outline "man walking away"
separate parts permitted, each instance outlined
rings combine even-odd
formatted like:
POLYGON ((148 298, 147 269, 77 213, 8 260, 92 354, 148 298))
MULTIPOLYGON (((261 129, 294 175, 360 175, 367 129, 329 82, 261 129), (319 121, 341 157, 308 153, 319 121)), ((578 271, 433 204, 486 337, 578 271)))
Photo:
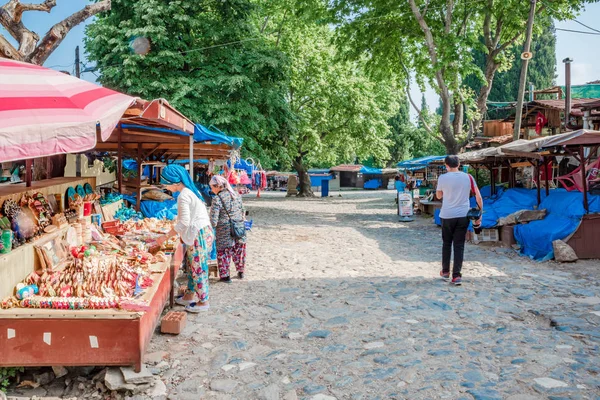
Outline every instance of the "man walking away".
MULTIPOLYGON (((439 275, 448 282, 450 275, 450 262, 452 247, 454 251, 454 262, 452 274, 452 283, 456 285, 462 285, 462 277, 461 272, 463 261, 466 235, 469 224, 467 216, 470 206, 469 200, 471 191, 473 191, 479 208, 483 211, 483 205, 480 192, 472 176, 459 170, 460 163, 457 155, 448 155, 445 159, 447 172, 439 177, 436 192, 437 199, 443 200, 440 216, 442 223, 442 236, 443 240, 442 259, 442 270, 439 275)), ((481 224, 481 217, 475 224, 481 224)))

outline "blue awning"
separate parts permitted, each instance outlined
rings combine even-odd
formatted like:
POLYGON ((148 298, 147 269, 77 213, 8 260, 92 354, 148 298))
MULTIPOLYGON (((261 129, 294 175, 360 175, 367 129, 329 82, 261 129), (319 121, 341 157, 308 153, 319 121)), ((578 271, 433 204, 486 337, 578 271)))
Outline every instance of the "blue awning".
MULTIPOLYGON (((189 163, 189 159, 179 159, 172 162, 174 164, 187 164, 189 163)), ((209 160, 205 159, 195 159, 194 162, 196 164, 205 164, 205 165, 209 164, 209 160)))
POLYGON ((365 166, 362 166, 360 170, 360 173, 364 174, 377 175, 382 175, 383 172, 382 169, 369 167, 365 166))
POLYGON ((436 161, 443 160, 446 156, 425 156, 427 157, 422 157, 404 161, 398 163, 397 165, 399 169, 404 170, 414 170, 426 168, 430 164, 436 161))
MULTIPOLYGON (((208 142, 220 144, 225 144, 230 146, 236 149, 240 148, 243 142, 243 138, 231 137, 226 135, 222 133, 218 133, 211 130, 207 128, 200 124, 196 124, 194 131, 194 142, 208 142)), ((217 128, 211 127, 215 130, 217 128)))

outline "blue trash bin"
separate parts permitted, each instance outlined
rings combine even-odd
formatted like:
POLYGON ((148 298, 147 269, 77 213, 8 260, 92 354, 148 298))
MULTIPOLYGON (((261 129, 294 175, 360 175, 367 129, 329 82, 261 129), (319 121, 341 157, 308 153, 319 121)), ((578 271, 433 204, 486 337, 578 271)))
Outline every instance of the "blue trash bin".
POLYGON ((329 180, 322 180, 321 183, 321 189, 322 197, 328 197, 329 193, 329 180))

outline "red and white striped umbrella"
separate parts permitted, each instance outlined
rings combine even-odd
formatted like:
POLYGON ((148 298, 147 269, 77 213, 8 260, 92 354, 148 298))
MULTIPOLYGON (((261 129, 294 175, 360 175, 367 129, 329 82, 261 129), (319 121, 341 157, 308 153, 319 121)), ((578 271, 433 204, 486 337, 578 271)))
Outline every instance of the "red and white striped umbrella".
POLYGON ((102 141, 107 139, 127 109, 134 102, 134 98, 57 71, 31 64, 0 58, 0 162, 27 159, 88 150, 95 147, 97 138, 95 125, 100 124, 102 141))

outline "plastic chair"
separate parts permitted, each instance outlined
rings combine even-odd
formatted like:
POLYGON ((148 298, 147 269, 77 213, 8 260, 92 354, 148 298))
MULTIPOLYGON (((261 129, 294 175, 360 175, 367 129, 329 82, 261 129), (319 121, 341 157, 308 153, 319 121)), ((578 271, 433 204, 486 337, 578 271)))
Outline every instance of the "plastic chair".
MULTIPOLYGON (((581 166, 570 173, 563 176, 556 178, 563 186, 567 191, 580 190, 578 191, 583 192, 582 181, 582 175, 581 166)), ((587 174, 586 179, 588 182, 588 188, 589 186, 589 182, 598 179, 600 172, 600 158, 586 165, 585 169, 587 174)))

